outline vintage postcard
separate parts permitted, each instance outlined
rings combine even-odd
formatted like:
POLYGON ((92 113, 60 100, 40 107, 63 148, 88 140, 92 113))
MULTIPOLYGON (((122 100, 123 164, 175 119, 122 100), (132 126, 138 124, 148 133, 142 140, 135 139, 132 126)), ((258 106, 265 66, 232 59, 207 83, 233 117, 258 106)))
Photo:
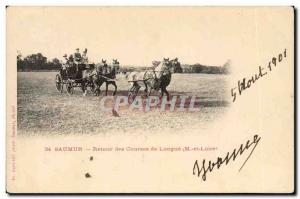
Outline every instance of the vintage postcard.
POLYGON ((8 6, 6 10, 7 24, 7 127, 6 188, 8 193, 293 193, 295 188, 294 95, 294 7, 26 7, 8 6))

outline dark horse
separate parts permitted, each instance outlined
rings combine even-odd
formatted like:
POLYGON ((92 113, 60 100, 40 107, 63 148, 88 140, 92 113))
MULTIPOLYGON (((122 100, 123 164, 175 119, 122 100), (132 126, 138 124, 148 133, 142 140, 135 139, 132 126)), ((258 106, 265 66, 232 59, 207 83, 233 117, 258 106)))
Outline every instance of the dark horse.
POLYGON ((98 83, 100 78, 99 75, 101 72, 101 68, 103 67, 99 64, 94 65, 93 63, 92 67, 87 68, 84 70, 82 70, 81 81, 81 85, 84 97, 85 96, 87 95, 87 88, 89 85, 92 89, 92 91, 96 93, 97 89, 99 89, 98 87, 98 83))
POLYGON ((102 58, 102 64, 100 68, 99 67, 99 71, 97 74, 97 78, 94 78, 93 84, 94 83, 96 87, 95 91, 96 95, 100 95, 100 89, 103 83, 106 83, 106 93, 105 91, 106 97, 108 92, 108 87, 110 84, 114 86, 114 90, 113 95, 115 95, 117 91, 117 86, 115 80, 117 72, 118 74, 119 68, 119 61, 118 63, 117 59, 113 59, 113 61, 112 66, 108 66, 105 59, 104 61, 102 58))
POLYGON ((109 66, 107 71, 105 74, 105 70, 102 76, 102 82, 101 80, 100 87, 105 81, 106 85, 106 95, 107 97, 108 87, 111 83, 114 87, 114 90, 113 95, 116 95, 117 90, 117 86, 115 80, 117 72, 118 74, 119 68, 119 63, 117 59, 113 59, 113 61, 112 66, 109 66))

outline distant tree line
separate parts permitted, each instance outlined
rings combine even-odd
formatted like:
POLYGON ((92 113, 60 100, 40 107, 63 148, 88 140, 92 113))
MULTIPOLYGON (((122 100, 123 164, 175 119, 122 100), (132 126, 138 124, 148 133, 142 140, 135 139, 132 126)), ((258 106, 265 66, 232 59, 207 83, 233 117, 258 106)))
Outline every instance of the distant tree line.
MULTIPOLYGON (((49 61, 47 58, 40 53, 35 53, 37 54, 33 54, 26 56, 24 59, 20 53, 17 57, 17 70, 19 71, 23 71, 46 70, 58 70, 61 68, 62 64, 59 59, 55 58, 49 61)), ((186 64, 182 64, 176 67, 173 72, 178 73, 195 73, 218 74, 229 74, 230 72, 230 60, 229 60, 222 66, 209 66, 198 64, 199 63, 190 65, 186 64)), ((121 64, 120 71, 122 73, 124 73, 136 71, 141 71, 145 70, 154 69, 154 67, 136 66, 122 66, 121 64)))
MULTIPOLYGON (((191 65, 187 64, 177 65, 173 72, 176 73, 196 73, 215 74, 229 74, 230 72, 230 66, 231 62, 229 59, 226 63, 221 66, 209 66, 198 64, 193 64, 191 65)), ((136 71, 142 71, 152 69, 154 69, 154 67, 146 67, 142 66, 138 67, 130 66, 121 66, 120 69, 120 71, 124 73, 136 71)))
POLYGON ((197 73, 214 74, 229 74, 230 72, 230 65, 226 64, 225 64, 222 66, 207 66, 199 64, 188 65, 184 64, 186 65, 182 65, 182 73, 197 73))
POLYGON ((21 57, 23 56, 19 54, 17 57, 17 70, 20 71, 24 71, 43 70, 58 70, 62 65, 59 59, 55 58, 49 61, 48 59, 47 61, 47 57, 44 56, 40 53, 36 53, 38 54, 33 54, 29 55, 24 58, 21 57))

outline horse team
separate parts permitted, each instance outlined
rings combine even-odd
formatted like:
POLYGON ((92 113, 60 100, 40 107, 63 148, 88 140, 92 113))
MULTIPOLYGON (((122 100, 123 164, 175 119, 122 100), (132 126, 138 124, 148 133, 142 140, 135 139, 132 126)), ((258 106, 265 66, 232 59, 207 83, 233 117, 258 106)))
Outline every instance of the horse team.
MULTIPOLYGON (((162 62, 157 62, 153 63, 153 67, 145 71, 140 71, 130 72, 126 74, 126 79, 131 85, 127 95, 132 99, 136 97, 138 93, 141 88, 143 89, 146 96, 149 96, 153 90, 160 91, 160 98, 165 94, 169 100, 169 93, 167 90, 167 86, 170 84, 171 80, 172 73, 176 67, 181 66, 177 58, 171 60, 168 58, 163 58, 162 62)), ((116 76, 120 68, 120 64, 117 59, 113 59, 111 67, 107 65, 106 60, 101 59, 101 63, 97 64, 90 64, 81 66, 82 70, 78 70, 79 67, 77 65, 77 71, 76 75, 71 79, 80 83, 84 96, 87 94, 87 88, 91 86, 91 89, 97 96, 100 95, 100 89, 105 82, 106 86, 106 90, 105 94, 107 95, 109 85, 113 85, 114 87, 113 95, 116 95, 117 89, 116 80, 116 76)), ((67 74, 72 72, 67 70, 67 74)), ((71 75, 67 75, 70 80, 71 75)))

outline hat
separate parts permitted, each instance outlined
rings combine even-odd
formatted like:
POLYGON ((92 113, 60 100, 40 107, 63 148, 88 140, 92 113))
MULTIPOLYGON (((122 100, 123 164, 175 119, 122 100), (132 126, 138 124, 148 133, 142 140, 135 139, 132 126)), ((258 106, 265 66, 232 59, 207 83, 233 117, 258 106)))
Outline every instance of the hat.
POLYGON ((85 48, 84 52, 87 52, 87 48, 85 48))
POLYGON ((63 57, 67 57, 67 53, 66 55, 65 53, 63 57))
POLYGON ((79 48, 76 48, 76 50, 79 50, 79 48))

